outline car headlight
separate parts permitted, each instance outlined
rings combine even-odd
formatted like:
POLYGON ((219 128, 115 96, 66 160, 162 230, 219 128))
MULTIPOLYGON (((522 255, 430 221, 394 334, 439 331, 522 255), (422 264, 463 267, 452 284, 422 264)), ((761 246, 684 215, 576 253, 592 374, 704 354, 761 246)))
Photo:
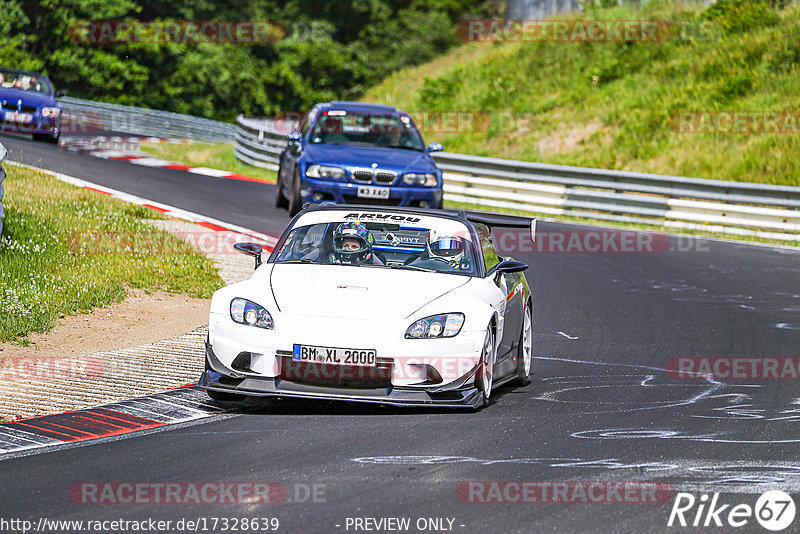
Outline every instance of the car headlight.
POLYGON ((456 336, 460 331, 464 323, 465 316, 461 313, 449 313, 424 318, 417 321, 408 328, 405 334, 405 339, 418 339, 447 338, 456 336))
POLYGON ((230 315, 234 322, 247 325, 254 326, 271 330, 274 329, 274 322, 272 317, 266 309, 259 305, 251 301, 240 298, 236 298, 231 301, 230 308, 230 315))
POLYGON ((436 175, 431 173, 406 173, 403 178, 403 182, 409 185, 416 185, 430 187, 435 187, 437 183, 436 175))
POLYGON ((343 169, 338 167, 319 165, 310 165, 306 171, 306 176, 313 178, 325 178, 342 179, 346 177, 346 171, 343 169))
POLYGON ((54 107, 44 107, 41 111, 41 115, 46 118, 50 117, 54 118, 58 117, 61 113, 61 109, 54 107))

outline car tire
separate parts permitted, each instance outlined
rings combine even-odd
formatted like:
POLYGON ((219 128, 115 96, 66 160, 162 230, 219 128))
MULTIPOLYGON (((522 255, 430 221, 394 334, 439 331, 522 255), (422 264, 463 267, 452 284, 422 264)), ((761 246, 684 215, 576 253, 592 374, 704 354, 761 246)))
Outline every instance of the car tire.
POLYGON ((523 323, 520 335, 520 338, 517 350, 516 383, 521 386, 526 386, 531 383, 530 375, 532 363, 532 354, 533 332, 532 313, 531 306, 526 305, 523 314, 523 323))
POLYGON ((281 178, 282 172, 282 167, 279 167, 277 176, 276 189, 275 206, 278 208, 288 208, 288 201, 283 194, 283 186, 281 178))
POLYGON ((39 142, 47 142, 53 144, 57 144, 59 140, 60 135, 55 135, 55 136, 47 134, 32 134, 33 140, 39 142))
POLYGON ((294 177, 292 182, 291 195, 289 199, 289 204, 288 208, 290 216, 294 217, 296 215, 302 210, 301 201, 302 203, 300 192, 300 180, 299 173, 295 170, 294 177))
POLYGON ((476 386, 481 393, 481 403, 478 407, 480 408, 488 406, 491 401, 491 392, 493 384, 494 372, 494 366, 496 358, 495 349, 495 342, 494 332, 490 326, 487 330, 481 354, 479 367, 476 374, 475 381, 476 386))
POLYGON ((237 402, 245 400, 245 396, 231 393, 222 392, 211 390, 206 390, 206 392, 211 399, 215 401, 222 402, 237 402))

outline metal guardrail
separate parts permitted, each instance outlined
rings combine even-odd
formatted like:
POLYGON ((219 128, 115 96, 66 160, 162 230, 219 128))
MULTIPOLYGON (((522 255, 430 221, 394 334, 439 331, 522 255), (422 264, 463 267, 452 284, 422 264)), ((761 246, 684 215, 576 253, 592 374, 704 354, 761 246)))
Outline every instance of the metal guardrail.
MULTIPOLYGON (((800 242, 800 187, 782 186, 587 168, 500 159, 442 152, 434 155, 438 166, 444 171, 444 200, 466 204, 484 210, 506 209, 535 214, 559 215, 615 222, 641 223, 679 229, 722 233, 800 242)), ((239 116, 237 123, 234 149, 237 157, 251 164, 276 169, 279 155, 286 142, 285 134, 276 130, 272 122, 249 119, 239 116)))
POLYGON ((7 154, 7 151, 4 146, 0 143, 0 233, 2 233, 3 227, 4 210, 2 202, 4 195, 4 188, 3 184, 6 174, 4 169, 2 165, 2 162, 5 158, 7 154))
POLYGON ((74 116, 75 120, 69 123, 70 129, 76 131, 66 131, 65 134, 80 133, 95 128, 150 137, 187 138, 218 142, 229 142, 233 140, 236 126, 232 124, 170 112, 98 102, 67 97, 58 98, 66 116, 74 116))
POLYGON ((240 115, 237 119, 234 141, 234 152, 236 157, 249 164, 273 170, 278 170, 279 156, 287 141, 285 133, 289 133, 293 127, 293 123, 282 123, 284 133, 280 132, 276 126, 275 121, 246 118, 240 115))

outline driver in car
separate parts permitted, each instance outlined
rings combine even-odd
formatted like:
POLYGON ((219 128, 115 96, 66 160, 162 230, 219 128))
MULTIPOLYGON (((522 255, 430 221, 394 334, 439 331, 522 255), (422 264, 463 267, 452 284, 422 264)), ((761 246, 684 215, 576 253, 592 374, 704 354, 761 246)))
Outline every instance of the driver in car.
POLYGON ((443 262, 455 270, 469 269, 470 267, 466 258, 466 245, 464 239, 459 236, 450 236, 438 235, 432 231, 429 234, 427 246, 427 258, 412 262, 411 266, 422 262, 436 261, 443 262))
POLYGON ((354 265, 370 264, 379 265, 384 265, 375 255, 372 250, 372 246, 374 242, 374 238, 371 232, 362 224, 353 222, 346 222, 339 225, 336 229, 333 236, 333 244, 332 263, 354 265))

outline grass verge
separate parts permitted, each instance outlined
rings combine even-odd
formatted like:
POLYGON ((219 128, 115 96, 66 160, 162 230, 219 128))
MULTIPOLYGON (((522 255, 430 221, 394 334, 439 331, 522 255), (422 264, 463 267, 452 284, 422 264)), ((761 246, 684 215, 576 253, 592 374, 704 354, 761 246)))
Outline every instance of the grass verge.
POLYGON ((651 0, 639 8, 629 5, 608 8, 588 7, 584 13, 557 17, 564 20, 659 21, 675 31, 657 42, 593 42, 574 40, 550 43, 542 39, 470 42, 427 64, 399 71, 368 91, 363 100, 397 106, 412 113, 428 141, 441 141, 447 151, 528 161, 729 180, 800 186, 800 101, 797 97, 800 69, 800 6, 792 5, 780 11, 768 3, 745 0, 720 0, 707 6, 698 3, 651 0), (754 113, 752 122, 745 118, 742 125, 703 119, 733 112, 754 113), (772 113, 781 114, 777 133, 762 120, 772 113), (681 122, 686 113, 696 113, 687 125, 681 122))
POLYGON ((276 171, 250 165, 242 162, 236 158, 233 149, 233 145, 226 143, 218 143, 212 144, 195 142, 190 144, 160 143, 142 143, 140 147, 142 151, 151 155, 188 166, 205 167, 228 171, 276 183, 276 171))
POLYGON ((55 326, 59 314, 87 313, 93 308, 121 301, 126 297, 126 286, 150 291, 158 289, 208 299, 214 290, 224 285, 213 262, 181 239, 146 223, 145 219, 164 218, 157 212, 63 183, 36 171, 7 165, 4 227, 0 242, 0 342, 11 341, 28 345, 27 334, 34 332, 46 333, 55 326))

